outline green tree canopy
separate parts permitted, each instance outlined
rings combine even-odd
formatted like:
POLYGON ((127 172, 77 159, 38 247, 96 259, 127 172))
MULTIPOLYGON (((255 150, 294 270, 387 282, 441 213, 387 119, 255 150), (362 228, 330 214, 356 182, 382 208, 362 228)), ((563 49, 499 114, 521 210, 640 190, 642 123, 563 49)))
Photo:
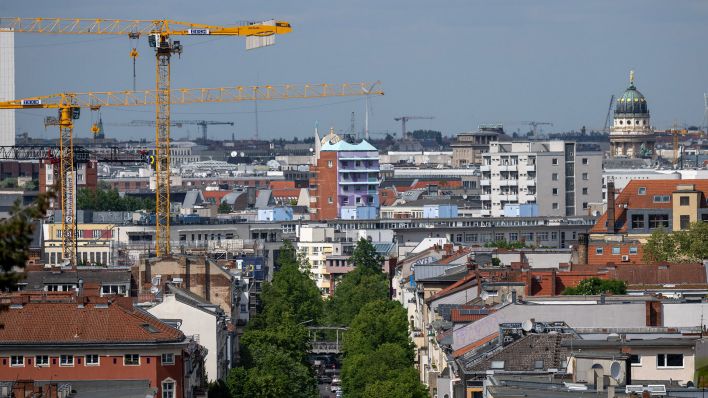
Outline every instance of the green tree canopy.
POLYGON ((0 266, 2 271, 0 275, 0 291, 5 291, 14 287, 19 277, 14 270, 24 268, 29 257, 29 251, 35 226, 34 221, 45 217, 49 204, 49 199, 53 196, 53 192, 39 194, 35 202, 28 206, 22 207, 19 200, 15 202, 7 219, 0 221, 0 266))
POLYGON ((595 277, 584 279, 575 287, 568 287, 563 292, 564 295, 595 295, 605 293, 609 293, 619 295, 626 294, 626 284, 624 281, 611 279, 602 279, 595 277))
POLYGON ((227 203, 225 202, 221 202, 218 207, 217 209, 218 213, 222 214, 226 214, 231 212, 232 210, 231 206, 227 203))
POLYGON ((291 242, 285 241, 281 247, 279 261, 280 267, 274 274, 272 282, 264 284, 261 299, 262 307, 259 315, 251 323, 252 327, 258 328, 267 326, 271 327, 280 323, 285 313, 291 314, 295 323, 308 322, 317 323, 321 318, 323 310, 323 304, 320 292, 315 283, 308 275, 300 270, 300 264, 297 258, 297 253, 291 242))
POLYGON ((646 244, 643 245, 643 259, 647 262, 699 262, 708 258, 708 223, 701 221, 690 224, 689 229, 681 231, 669 232, 662 229, 655 230, 651 235, 646 244))
POLYGON ((351 262, 358 268, 364 268, 373 272, 381 272, 381 267, 383 259, 376 251, 373 245, 367 239, 361 238, 357 243, 351 257, 351 262))
POLYGON ((226 386, 232 398, 249 398, 253 397, 272 398, 292 397, 299 398, 313 398, 318 396, 315 380, 310 368, 305 364, 295 360, 285 351, 275 349, 263 353, 257 358, 253 367, 249 368, 240 367, 231 370, 226 380, 226 386))
POLYGON ((126 211, 151 210, 155 208, 155 202, 153 198, 147 198, 143 199, 127 195, 122 197, 116 189, 104 189, 99 187, 94 190, 86 188, 78 189, 76 197, 76 209, 100 211, 126 211))
POLYGON ((353 320, 346 334, 344 345, 345 355, 366 354, 375 350, 383 344, 395 344, 406 350, 408 360, 413 361, 413 345, 408 333, 408 324, 406 311, 398 302, 386 299, 374 301, 364 305, 353 320))
POLYGON ((297 324, 289 313, 284 313, 282 319, 278 323, 262 329, 258 329, 248 328, 244 333, 241 339, 242 351, 242 361, 244 365, 248 367, 256 365, 259 357, 270 351, 277 350, 287 353, 294 360, 302 363, 306 362, 306 352, 310 349, 310 344, 307 330, 304 324, 297 324))

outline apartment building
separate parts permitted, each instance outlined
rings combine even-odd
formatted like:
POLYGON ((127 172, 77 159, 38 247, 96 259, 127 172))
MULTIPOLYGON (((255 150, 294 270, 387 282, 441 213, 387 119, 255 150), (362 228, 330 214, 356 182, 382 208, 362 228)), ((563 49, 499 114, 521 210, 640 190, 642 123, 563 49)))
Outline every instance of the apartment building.
POLYGON ((588 214, 589 204, 601 201, 602 161, 603 156, 601 152, 579 152, 576 143, 560 141, 537 142, 490 142, 488 153, 483 154, 483 163, 480 168, 482 175, 480 182, 483 191, 481 197, 483 216, 502 217, 506 206, 528 204, 538 207, 534 213, 540 216, 572 216, 588 214))
POLYGON ((380 180, 380 167, 378 150, 365 140, 355 145, 344 141, 332 131, 321 140, 317 137, 317 146, 315 155, 316 163, 311 169, 313 176, 310 181, 310 209, 313 219, 324 220, 336 218, 347 219, 374 219, 378 217, 379 202, 378 191, 380 180))
POLYGON ((335 229, 331 227, 317 226, 301 226, 298 231, 298 239, 296 246, 298 252, 307 262, 309 266, 309 272, 323 296, 329 295, 331 286, 330 274, 327 269, 326 264, 327 257, 334 255, 341 255, 343 250, 341 242, 335 242, 335 229))

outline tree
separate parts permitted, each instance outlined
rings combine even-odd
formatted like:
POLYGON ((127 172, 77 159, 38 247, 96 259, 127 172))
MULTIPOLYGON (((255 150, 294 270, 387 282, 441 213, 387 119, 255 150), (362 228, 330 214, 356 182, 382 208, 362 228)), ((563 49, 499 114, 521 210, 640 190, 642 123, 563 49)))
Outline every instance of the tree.
POLYGON ((24 268, 29 257, 29 250, 35 226, 34 221, 40 219, 45 216, 49 205, 49 199, 53 196, 53 192, 39 193, 35 202, 28 206, 22 207, 18 199, 10 211, 10 217, 0 222, 0 266, 2 271, 0 275, 0 291, 5 291, 14 288, 19 278, 16 270, 24 268))
POLYGON ((671 232, 660 229, 654 231, 643 248, 643 259, 648 262, 699 262, 708 258, 708 223, 701 221, 691 224, 687 230, 671 232))
POLYGON ((218 213, 223 214, 227 214, 231 212, 232 210, 231 206, 227 203, 225 202, 221 202, 217 209, 218 213))
POLYGON ((386 299, 374 301, 364 305, 353 320, 346 334, 343 347, 346 355, 363 354, 368 354, 384 344, 394 344, 405 350, 407 360, 413 361, 413 344, 408 333, 408 324, 406 311, 398 302, 386 299))
POLYGON ((291 358, 286 352, 277 349, 266 352, 261 356, 257 358, 256 366, 249 368, 239 367, 231 370, 226 381, 227 388, 232 398, 248 398, 252 397, 275 398, 287 397, 304 398, 313 398, 318 396, 315 379, 308 366, 291 358))
POLYGON ((293 360, 304 363, 307 361, 306 354, 310 347, 310 343, 308 333, 305 325, 296 323, 290 313, 285 313, 281 322, 274 325, 270 325, 266 328, 260 329, 248 328, 244 333, 241 339, 242 351, 242 363, 247 367, 257 366, 258 358, 270 351, 277 350, 287 353, 293 360))
POLYGON ((328 323, 339 325, 349 325, 362 307, 368 303, 373 301, 389 299, 389 283, 385 275, 379 271, 375 273, 369 271, 365 268, 355 268, 354 270, 345 275, 337 285, 333 296, 327 303, 327 311, 328 323))
POLYGON ((397 344, 387 343, 380 346, 373 351, 365 354, 356 354, 345 357, 342 372, 342 384, 345 396, 354 398, 367 397, 421 397, 428 397, 426 388, 418 381, 418 374, 406 349, 397 344))
POLYGON ((155 205, 154 199, 150 198, 143 199, 131 196, 123 196, 122 198, 117 190, 112 188, 102 189, 100 186, 94 190, 86 188, 78 189, 76 197, 76 205, 77 209, 100 211, 130 211, 154 209, 155 205))
POLYGON ((363 268, 375 272, 381 272, 381 264, 383 259, 376 251, 374 246, 367 239, 361 238, 357 243, 351 257, 351 262, 358 268, 363 268))
POLYGON ((296 323, 306 322, 308 321, 317 323, 322 315, 323 305, 320 292, 315 283, 308 275, 300 270, 300 263, 297 257, 297 253, 291 242, 286 240, 280 249, 279 263, 280 267, 274 274, 272 282, 264 284, 261 296, 262 309, 255 319, 250 322, 248 326, 259 328, 276 326, 284 319, 283 314, 290 313, 296 323))
POLYGON ((602 279, 595 277, 580 280, 576 287, 568 287, 563 292, 564 295, 594 295, 608 293, 619 295, 626 294, 626 284, 624 281, 612 279, 602 279))

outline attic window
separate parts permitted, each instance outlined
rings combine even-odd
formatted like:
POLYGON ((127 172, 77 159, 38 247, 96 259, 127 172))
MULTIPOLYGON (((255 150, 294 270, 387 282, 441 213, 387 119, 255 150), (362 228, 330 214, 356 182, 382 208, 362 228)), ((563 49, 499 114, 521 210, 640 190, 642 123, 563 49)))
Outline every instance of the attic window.
POLYGON ((646 187, 639 187, 638 190, 638 195, 646 195, 646 187))
POLYGON ((669 203, 671 198, 669 195, 654 195, 653 200, 654 203, 669 203))
POLYGON ((146 323, 141 325, 144 329, 150 333, 159 333, 159 330, 152 325, 146 323))
POLYGON ((491 364, 491 369, 504 369, 505 361, 492 361, 491 364))
POLYGON ((538 360, 534 361, 534 369, 537 370, 542 370, 544 367, 544 361, 542 360, 538 360))

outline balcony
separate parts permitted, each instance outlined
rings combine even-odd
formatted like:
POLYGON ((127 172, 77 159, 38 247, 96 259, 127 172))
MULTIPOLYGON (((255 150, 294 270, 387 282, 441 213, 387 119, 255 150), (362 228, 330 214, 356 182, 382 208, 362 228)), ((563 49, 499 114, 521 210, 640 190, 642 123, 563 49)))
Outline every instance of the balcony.
POLYGON ((518 195, 516 194, 502 194, 501 196, 501 200, 513 202, 517 202, 518 200, 518 195))
POLYGON ((535 164, 527 164, 526 167, 527 172, 532 171, 530 172, 536 171, 536 169, 535 164))
POLYGON ((483 186, 490 186, 490 180, 488 179, 483 179, 481 180, 480 181, 480 185, 483 186))
POLYGON ((480 212, 481 216, 490 216, 491 214, 491 210, 489 209, 482 209, 480 212))
POLYGON ((484 194, 480 195, 480 200, 483 201, 490 201, 491 199, 491 195, 489 194, 484 194))
POLYGON ((518 185, 518 181, 514 179, 503 179, 505 180, 500 180, 500 186, 516 186, 518 185))
POLYGON ((481 165, 480 167, 480 171, 484 172, 488 172, 491 171, 491 166, 489 165, 481 165))
POLYGON ((516 171, 517 169, 517 165, 500 165, 499 167, 499 171, 516 171))
POLYGON ((526 180, 526 185, 529 186, 536 186, 536 181, 537 180, 533 179, 530 178, 526 180))

